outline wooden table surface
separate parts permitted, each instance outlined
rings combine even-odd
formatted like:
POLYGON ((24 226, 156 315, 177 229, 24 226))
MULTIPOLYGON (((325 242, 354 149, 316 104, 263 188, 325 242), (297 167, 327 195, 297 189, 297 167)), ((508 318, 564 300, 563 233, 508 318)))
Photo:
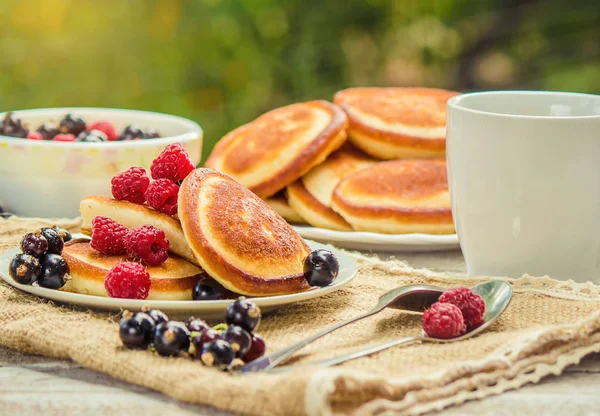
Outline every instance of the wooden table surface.
MULTIPOLYGON (((46 416, 93 415, 105 416, 126 415, 142 415, 146 416, 172 414, 184 416, 197 415, 228 415, 213 408, 180 403, 154 391, 118 381, 105 375, 88 370, 71 362, 28 355, 0 348, 0 415, 42 415, 46 416)), ((548 377, 538 384, 529 386, 497 396, 451 408, 439 413, 443 415, 462 415, 466 414, 497 415, 600 415, 600 355, 594 355, 585 359, 580 365, 569 368, 560 377, 548 377)), ((412 266, 418 268, 425 267, 437 270, 464 273, 464 263, 460 251, 439 253, 399 254, 396 258, 404 259, 412 266)))

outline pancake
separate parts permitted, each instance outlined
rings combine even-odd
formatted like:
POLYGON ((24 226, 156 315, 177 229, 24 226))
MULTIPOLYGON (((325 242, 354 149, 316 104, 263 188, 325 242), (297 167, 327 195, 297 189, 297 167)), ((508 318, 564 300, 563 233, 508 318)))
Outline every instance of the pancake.
POLYGON ((145 205, 141 205, 125 201, 116 200, 108 197, 100 196, 92 196, 83 199, 80 204, 80 211, 82 219, 81 232, 87 235, 91 235, 92 231, 91 223, 94 217, 99 216, 104 216, 112 219, 122 224, 128 228, 138 227, 147 224, 152 225, 164 231, 166 237, 170 243, 169 251, 197 265, 197 261, 193 253, 186 240, 178 220, 166 214, 156 211, 145 205))
POLYGON ((251 296, 265 296, 292 293, 308 288, 308 284, 303 275, 303 263, 311 249, 285 220, 260 198, 230 177, 210 169, 200 168, 188 175, 181 185, 178 202, 178 212, 186 238, 202 268, 212 277, 228 289, 234 292, 251 296))
POLYGON ((442 234, 450 234, 455 232, 451 212, 446 170, 446 162, 442 160, 398 160, 394 161, 381 162, 359 171, 343 179, 334 190, 332 198, 332 208, 342 216, 356 230, 392 234, 415 233, 442 234))
MULTIPOLYGON (((102 254, 91 248, 88 242, 84 242, 73 240, 73 243, 66 243, 62 256, 69 265, 71 278, 61 290, 77 293, 108 297, 104 284, 104 280, 111 268, 121 262, 130 260, 124 255, 108 255, 102 254)), ((177 256, 171 254, 164 263, 156 267, 146 267, 151 277, 151 286, 147 300, 192 300, 192 289, 200 279, 209 278, 200 268, 177 256)))
POLYGON ((225 136, 217 143, 207 161, 205 167, 214 169, 232 177, 262 198, 270 197, 306 173, 313 167, 324 161, 328 155, 341 146, 346 139, 347 117, 340 108, 326 101, 320 100, 294 104, 276 109, 264 114, 253 121, 236 129, 225 136))
POLYGON ((445 156, 446 118, 446 104, 449 99, 459 93, 439 89, 417 88, 352 88, 335 93, 334 102, 347 113, 349 120, 348 136, 355 145, 373 157, 386 160, 401 159, 439 158, 445 156))
POLYGON ((348 231, 353 228, 337 213, 331 209, 331 198, 334 189, 343 178, 361 169, 368 167, 375 162, 348 143, 347 143, 329 157, 324 163, 315 167, 308 173, 300 179, 287 187, 289 204, 312 226, 343 231, 348 231))
POLYGON ((269 198, 264 201, 289 223, 296 223, 298 224, 305 223, 305 220, 299 215, 297 211, 292 208, 289 203, 284 192, 280 192, 269 198))

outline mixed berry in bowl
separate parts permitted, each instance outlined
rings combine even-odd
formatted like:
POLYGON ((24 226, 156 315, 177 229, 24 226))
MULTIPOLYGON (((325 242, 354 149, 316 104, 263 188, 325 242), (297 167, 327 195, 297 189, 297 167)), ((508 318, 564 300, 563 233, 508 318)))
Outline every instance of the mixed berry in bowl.
POLYGON ((143 129, 135 124, 129 124, 119 133, 112 122, 103 120, 88 123, 82 118, 70 113, 66 115, 57 123, 53 121, 46 121, 35 129, 15 116, 12 112, 7 112, 0 124, 0 135, 33 140, 43 140, 59 142, 80 142, 95 143, 109 141, 127 141, 160 138, 159 132, 150 128, 143 129))

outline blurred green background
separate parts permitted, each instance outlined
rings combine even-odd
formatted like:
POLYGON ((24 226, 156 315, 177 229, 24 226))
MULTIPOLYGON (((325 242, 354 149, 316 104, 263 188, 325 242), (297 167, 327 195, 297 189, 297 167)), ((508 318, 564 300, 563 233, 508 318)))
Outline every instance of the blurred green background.
POLYGON ((600 93, 600 2, 595 0, 324 0, 0 0, 0 111, 53 106, 99 106, 143 109, 180 115, 198 121, 205 130, 204 158, 221 135, 272 108, 297 101, 319 98, 330 99, 335 91, 352 86, 431 86, 465 91, 488 89, 547 89, 600 93))

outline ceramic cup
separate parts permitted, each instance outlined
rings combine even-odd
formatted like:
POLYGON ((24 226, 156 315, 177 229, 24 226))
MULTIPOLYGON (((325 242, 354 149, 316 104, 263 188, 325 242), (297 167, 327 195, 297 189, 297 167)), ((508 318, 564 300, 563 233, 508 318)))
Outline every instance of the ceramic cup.
POLYGON ((497 91, 465 94, 451 98, 448 103, 447 138, 448 177, 454 221, 469 275, 520 277, 524 274, 539 276, 547 275, 555 279, 600 282, 600 96, 574 93, 523 91, 497 91))

